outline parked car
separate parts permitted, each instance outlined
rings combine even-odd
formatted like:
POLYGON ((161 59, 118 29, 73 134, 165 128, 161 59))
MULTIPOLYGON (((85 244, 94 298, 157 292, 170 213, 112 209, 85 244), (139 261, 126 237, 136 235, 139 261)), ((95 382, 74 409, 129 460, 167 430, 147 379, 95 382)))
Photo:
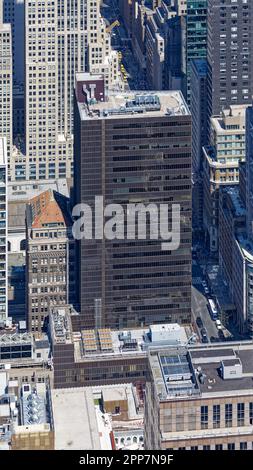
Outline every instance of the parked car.
POLYGON ((202 317, 197 317, 196 319, 196 323, 199 328, 202 328, 203 326, 203 322, 201 318, 202 317))
POLYGON ((202 342, 204 343, 208 343, 208 339, 207 332, 205 328, 201 328, 201 332, 202 342))
POLYGON ((222 330, 222 325, 220 320, 218 319, 214 321, 216 322, 215 323, 218 330, 222 330))

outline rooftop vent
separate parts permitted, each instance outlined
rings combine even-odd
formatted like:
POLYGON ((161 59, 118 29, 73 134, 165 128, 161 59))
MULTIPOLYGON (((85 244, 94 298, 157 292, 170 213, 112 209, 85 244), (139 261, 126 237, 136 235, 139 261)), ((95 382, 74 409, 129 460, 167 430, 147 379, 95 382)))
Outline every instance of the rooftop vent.
POLYGON ((221 371, 221 375, 224 380, 241 378, 243 373, 242 369, 242 365, 241 361, 239 357, 235 357, 235 359, 229 359, 222 361, 221 362, 221 368, 220 366, 221 371))

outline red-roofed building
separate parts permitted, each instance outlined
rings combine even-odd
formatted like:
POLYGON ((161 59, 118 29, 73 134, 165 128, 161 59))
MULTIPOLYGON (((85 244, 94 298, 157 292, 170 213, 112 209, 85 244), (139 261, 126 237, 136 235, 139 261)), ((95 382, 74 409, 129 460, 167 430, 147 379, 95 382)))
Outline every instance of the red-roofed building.
POLYGON ((75 282, 74 267, 74 241, 72 235, 72 222, 69 209, 69 199, 53 190, 48 190, 31 199, 26 209, 26 231, 27 239, 26 262, 26 283, 27 287, 26 298, 27 322, 30 331, 41 333, 42 330, 49 313, 50 307, 55 305, 59 306, 74 301, 74 286, 75 282))

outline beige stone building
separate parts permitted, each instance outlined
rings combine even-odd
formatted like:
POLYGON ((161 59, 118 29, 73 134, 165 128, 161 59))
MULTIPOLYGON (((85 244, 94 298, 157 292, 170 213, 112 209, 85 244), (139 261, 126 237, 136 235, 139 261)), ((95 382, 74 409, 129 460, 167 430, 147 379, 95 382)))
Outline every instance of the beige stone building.
POLYGON ((26 215, 26 232, 27 238, 26 261, 27 285, 26 296, 27 321, 29 330, 38 333, 42 330, 49 313, 50 306, 57 305, 65 305, 68 300, 74 293, 74 242, 72 232, 72 223, 68 205, 68 199, 60 194, 49 189, 38 196, 33 197, 27 206, 26 215))
POLYGON ((191 450, 249 450, 253 448, 253 391, 252 387, 253 369, 253 349, 252 342, 221 344, 186 348, 168 348, 158 351, 151 351, 149 356, 150 378, 146 385, 146 394, 144 428, 144 441, 146 449, 191 450))
POLYGON ((10 162, 10 158, 12 150, 12 142, 13 138, 12 127, 12 56, 12 42, 11 25, 9 24, 3 23, 3 0, 0 0, 0 137, 6 137, 8 165, 10 162))
POLYGON ((228 109, 223 111, 221 117, 211 117, 211 145, 203 147, 203 223, 209 242, 210 250, 215 253, 218 249, 218 228, 219 206, 219 188, 228 185, 239 184, 239 162, 245 161, 245 115, 246 105, 241 106, 233 105, 228 109))
POLYGON ((57 179, 71 176, 73 167, 73 106, 75 73, 88 71, 104 73, 109 87, 120 77, 118 69, 118 56, 116 51, 112 51, 110 43, 110 35, 106 31, 106 25, 100 14, 100 0, 77 0, 73 3, 59 0, 46 1, 28 0, 25 3, 25 78, 26 152, 26 158, 16 155, 16 164, 19 170, 18 179, 57 179))

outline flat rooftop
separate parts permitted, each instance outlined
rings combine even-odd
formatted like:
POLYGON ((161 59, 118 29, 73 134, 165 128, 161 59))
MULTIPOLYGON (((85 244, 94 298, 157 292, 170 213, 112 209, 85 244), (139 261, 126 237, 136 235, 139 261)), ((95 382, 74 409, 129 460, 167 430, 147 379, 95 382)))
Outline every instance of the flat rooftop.
POLYGON ((101 449, 99 431, 99 425, 97 420, 93 394, 92 389, 84 388, 69 388, 67 389, 60 389, 52 390, 52 402, 54 418, 55 440, 55 450, 97 450, 101 449))
POLYGON ((234 134, 245 134, 245 112, 248 105, 231 105, 229 108, 222 111, 222 116, 215 116, 211 117, 211 122, 215 129, 217 133, 234 134), (238 126, 238 128, 234 127, 230 128, 231 124, 233 126, 238 126))
POLYGON ((100 329, 96 330, 82 330, 81 333, 76 333, 74 344, 75 358, 76 362, 88 359, 109 359, 117 356, 122 357, 126 356, 133 357, 146 354, 147 349, 161 347, 161 345, 167 345, 175 346, 187 343, 190 332, 186 332, 185 328, 177 324, 150 325, 150 327, 122 330, 100 329))
POLYGON ((190 112, 181 92, 180 91, 148 92, 138 91, 132 92, 126 92, 114 93, 110 94, 106 101, 98 102, 94 100, 90 100, 88 104, 83 103, 79 103, 79 108, 81 119, 85 120, 98 119, 113 119, 117 118, 124 119, 136 117, 156 117, 171 116, 190 115, 190 112))
POLYGON ((161 400, 169 400, 177 398, 192 397, 192 398, 207 394, 211 396, 237 395, 241 393, 248 393, 253 395, 253 341, 240 342, 231 343, 226 347, 225 343, 218 345, 196 346, 190 346, 187 348, 178 347, 177 349, 169 348, 165 348, 158 351, 151 351, 150 358, 150 364, 154 382, 158 395, 161 400), (241 365, 242 369, 237 376, 223 378, 221 367, 223 363, 223 367, 234 367, 241 365))
POLYGON ((8 185, 8 201, 15 202, 25 203, 34 197, 47 190, 47 189, 51 189, 67 197, 69 197, 70 192, 69 191, 70 182, 66 179, 61 179, 57 180, 51 180, 31 181, 9 182, 8 185))
POLYGON ((151 353, 149 357, 151 372, 152 370, 153 379, 159 399, 162 401, 187 397, 198 396, 200 392, 196 377, 187 348, 181 347, 176 348, 165 348, 155 353, 151 353))
POLYGON ((227 347, 221 346, 210 347, 205 348, 201 347, 195 349, 191 348, 189 349, 194 369, 200 370, 205 377, 204 383, 199 382, 199 386, 202 393, 214 393, 221 392, 225 393, 242 391, 249 390, 253 393, 253 342, 248 342, 236 343, 231 344, 227 347), (225 366, 233 366, 242 363, 242 376, 236 378, 222 379, 220 368, 222 361, 225 366))

